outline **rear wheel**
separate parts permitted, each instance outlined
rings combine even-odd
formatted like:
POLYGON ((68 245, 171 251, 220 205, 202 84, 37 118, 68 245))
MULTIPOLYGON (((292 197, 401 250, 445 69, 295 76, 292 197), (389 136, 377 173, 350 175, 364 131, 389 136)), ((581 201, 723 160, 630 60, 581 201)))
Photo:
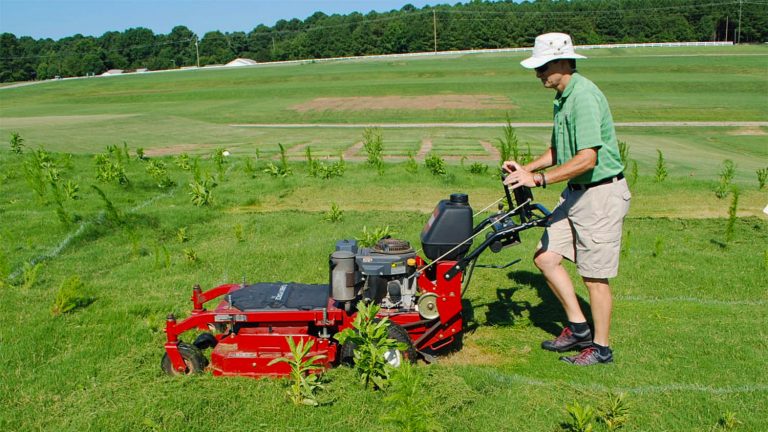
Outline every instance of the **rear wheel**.
POLYGON ((200 349, 193 345, 179 341, 178 346, 179 352, 185 364, 185 368, 184 372, 174 369, 167 352, 163 357, 161 363, 161 368, 166 374, 174 376, 177 375, 188 375, 202 373, 205 368, 207 361, 200 349))

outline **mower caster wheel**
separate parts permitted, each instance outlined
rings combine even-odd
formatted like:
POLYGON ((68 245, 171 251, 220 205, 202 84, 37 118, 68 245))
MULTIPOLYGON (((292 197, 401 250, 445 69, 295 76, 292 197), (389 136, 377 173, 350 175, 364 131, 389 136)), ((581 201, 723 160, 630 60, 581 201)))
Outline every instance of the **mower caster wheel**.
POLYGON ((200 350, 204 350, 210 348, 214 348, 218 344, 218 340, 213 334, 209 333, 202 333, 197 337, 193 343, 193 345, 200 349, 200 350))
MULTIPOLYGON (((407 331, 401 326, 391 321, 388 328, 388 338, 406 344, 407 348, 403 351, 393 350, 385 353, 385 358, 387 362, 394 367, 399 367, 403 359, 407 360, 411 363, 415 363, 417 359, 417 352, 407 331)), ((341 364, 350 365, 354 365, 354 351, 357 345, 351 342, 347 342, 340 347, 339 357, 341 364)))
POLYGON ((163 357, 161 363, 162 370, 167 374, 172 376, 179 375, 189 375, 202 373, 208 363, 208 362, 200 349, 193 345, 179 341, 178 345, 178 349, 186 366, 185 370, 183 372, 175 370, 167 353, 163 357))

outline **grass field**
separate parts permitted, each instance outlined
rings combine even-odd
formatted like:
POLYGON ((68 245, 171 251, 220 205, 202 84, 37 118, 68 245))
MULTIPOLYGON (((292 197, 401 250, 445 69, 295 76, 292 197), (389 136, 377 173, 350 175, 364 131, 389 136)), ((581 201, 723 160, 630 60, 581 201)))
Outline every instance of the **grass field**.
MULTIPOLYGON (((551 96, 516 65, 516 56, 480 56, 437 59, 340 63, 225 71, 201 71, 47 83, 0 91, 0 137, 18 130, 28 147, 23 155, 10 154, 4 137, 0 153, 0 409, 2 430, 266 430, 271 431, 398 430, 384 418, 394 410, 385 393, 362 390, 350 368, 330 370, 319 408, 292 406, 281 381, 203 376, 167 378, 160 369, 165 315, 188 316, 191 286, 247 281, 327 282, 327 257, 337 239, 358 237, 364 227, 389 227, 414 244, 435 203, 453 192, 466 192, 476 210, 502 196, 498 181, 489 174, 473 175, 457 162, 462 155, 495 166, 479 142, 495 142, 502 130, 491 128, 384 129, 386 156, 402 157, 431 140, 435 153, 452 158, 446 176, 434 176, 421 165, 415 174, 391 158, 381 176, 362 163, 348 162, 343 177, 326 180, 308 177, 302 145, 331 162, 361 139, 361 129, 235 129, 230 123, 383 122, 502 122, 505 110, 372 110, 297 113, 289 107, 319 98, 368 95, 505 94, 516 107, 512 121, 546 121, 551 96), (125 161, 128 186, 98 182, 93 155, 121 142, 155 152, 177 186, 161 190, 146 172, 147 161, 125 161), (61 179, 79 184, 79 200, 63 200, 63 209, 74 222, 60 223, 50 188, 40 199, 27 182, 24 162, 39 144, 51 151, 61 179), (202 172, 216 173, 210 153, 219 146, 232 150, 210 207, 193 207, 189 194, 190 173, 176 166, 173 153, 199 154, 202 172), (62 281, 76 274, 82 279, 81 307, 55 318, 50 311, 62 281), (261 171, 276 153, 278 141, 289 147, 293 175, 277 179, 261 171), (122 216, 115 222, 91 185, 98 185, 122 216), (332 223, 323 219, 334 202, 344 211, 343 222, 332 223), (177 232, 185 226, 188 240, 180 243, 177 232), (257 170, 245 172, 249 159, 257 170)), ((768 361, 768 222, 762 212, 768 193, 758 190, 755 170, 768 165, 767 128, 623 128, 618 129, 639 169, 626 224, 620 274, 613 282, 615 298, 613 341, 617 363, 606 367, 572 368, 537 346, 558 331, 564 317, 530 259, 540 232, 525 231, 522 245, 482 257, 481 262, 501 264, 522 257, 512 271, 477 270, 465 300, 467 329, 463 350, 415 370, 424 383, 413 400, 413 413, 423 413, 441 430, 551 431, 569 419, 565 407, 575 401, 598 408, 614 393, 626 392, 630 419, 623 430, 726 430, 717 423, 732 415, 739 421, 736 430, 761 431, 768 422, 768 383, 763 370, 768 361), (731 195, 719 200, 714 193, 722 160, 734 160, 740 197, 731 235, 727 228, 731 195), (653 181, 657 148, 664 152, 670 175, 663 183, 653 181)), ((697 50, 612 50, 591 52, 582 69, 607 92, 617 121, 766 121, 767 59, 764 46, 697 50), (653 108, 662 101, 670 110, 653 108)), ((521 142, 540 152, 549 133, 545 128, 518 128, 521 142)), ((534 190, 537 200, 550 208, 557 201, 558 187, 534 190)), ((584 287, 578 286, 580 298, 589 300, 584 287)))

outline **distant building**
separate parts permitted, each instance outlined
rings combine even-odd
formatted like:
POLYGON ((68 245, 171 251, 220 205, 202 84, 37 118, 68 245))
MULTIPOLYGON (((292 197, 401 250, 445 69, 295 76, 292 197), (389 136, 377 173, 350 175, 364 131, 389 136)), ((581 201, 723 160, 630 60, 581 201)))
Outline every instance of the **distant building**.
POLYGON ((230 62, 225 65, 225 66, 229 67, 242 66, 251 66, 259 64, 255 61, 250 59, 244 58, 236 58, 230 62))
POLYGON ((118 75, 123 74, 123 70, 119 69, 111 69, 101 74, 101 76, 103 76, 118 75))

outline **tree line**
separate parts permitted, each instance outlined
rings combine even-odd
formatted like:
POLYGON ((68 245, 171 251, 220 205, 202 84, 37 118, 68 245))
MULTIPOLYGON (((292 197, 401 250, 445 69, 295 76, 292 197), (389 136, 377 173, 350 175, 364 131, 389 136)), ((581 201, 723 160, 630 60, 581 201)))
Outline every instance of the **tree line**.
POLYGON ((693 0, 539 0, 514 4, 511 0, 495 2, 476 0, 465 4, 428 6, 420 9, 408 4, 397 10, 381 13, 373 12, 327 15, 319 11, 305 19, 280 20, 273 26, 259 25, 248 32, 241 31, 231 32, 210 31, 200 38, 184 25, 178 25, 168 34, 156 34, 147 28, 132 28, 121 32, 109 31, 99 37, 76 35, 57 40, 39 39, 7 33, 0 34, 0 82, 18 81, 98 74, 111 69, 131 70, 141 68, 155 70, 226 63, 238 57, 254 59, 259 62, 301 59, 417 52, 531 46, 537 34, 552 31, 572 33, 576 44, 626 43, 727 40, 744 43, 763 43, 768 41, 768 1, 713 0, 709 3, 693 0))

